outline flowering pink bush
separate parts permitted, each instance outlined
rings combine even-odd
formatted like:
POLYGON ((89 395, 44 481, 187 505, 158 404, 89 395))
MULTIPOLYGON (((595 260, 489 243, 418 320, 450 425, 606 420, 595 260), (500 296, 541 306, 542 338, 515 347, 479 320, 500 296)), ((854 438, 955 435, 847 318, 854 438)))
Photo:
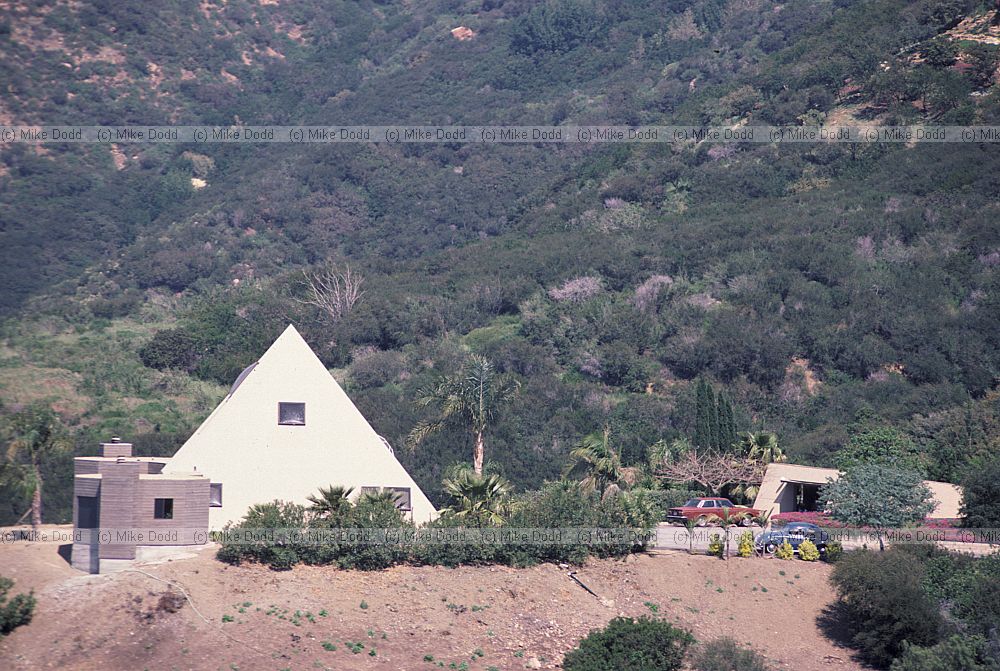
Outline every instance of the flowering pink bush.
POLYGON ((633 303, 641 311, 648 312, 654 307, 661 288, 671 285, 674 279, 667 275, 653 275, 636 288, 633 303))
POLYGON ((600 278, 592 276, 585 276, 567 280, 561 287, 550 289, 548 293, 549 297, 557 301, 563 301, 580 302, 592 297, 601 291, 602 287, 600 278))

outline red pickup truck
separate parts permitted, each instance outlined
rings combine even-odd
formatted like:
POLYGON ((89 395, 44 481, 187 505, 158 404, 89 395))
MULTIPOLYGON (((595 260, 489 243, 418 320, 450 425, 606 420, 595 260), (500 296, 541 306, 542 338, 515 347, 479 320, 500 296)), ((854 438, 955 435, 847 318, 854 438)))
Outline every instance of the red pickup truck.
POLYGON ((683 506, 670 508, 666 516, 666 521, 674 523, 684 523, 688 520, 695 520, 698 526, 703 526, 718 520, 714 518, 726 518, 735 520, 742 526, 750 526, 753 517, 758 516, 760 511, 753 508, 734 505, 729 499, 718 497, 702 497, 688 500, 683 506))

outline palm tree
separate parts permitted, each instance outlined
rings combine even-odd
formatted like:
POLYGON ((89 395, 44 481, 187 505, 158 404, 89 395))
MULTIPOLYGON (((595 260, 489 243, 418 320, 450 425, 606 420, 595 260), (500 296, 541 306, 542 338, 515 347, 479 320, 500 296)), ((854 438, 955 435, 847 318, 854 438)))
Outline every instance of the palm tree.
POLYGON ((623 486, 629 486, 634 483, 637 473, 637 468, 623 467, 619 456, 610 443, 610 429, 606 426, 602 431, 592 433, 584 437, 581 441, 570 453, 571 460, 564 471, 564 478, 575 471, 582 471, 580 486, 587 492, 597 491, 603 498, 618 492, 623 486))
MULTIPOLYGON (((755 461, 762 466, 772 463, 779 463, 788 460, 779 445, 777 435, 770 432, 760 432, 756 433, 746 432, 741 437, 739 445, 742 453, 748 460, 755 461)), ((759 485, 751 484, 738 484, 730 492, 733 496, 747 501, 755 499, 759 490, 759 485)))
POLYGON ((477 476, 482 474, 485 451, 485 433, 497 419, 500 410, 518 391, 520 384, 508 375, 498 374, 491 363, 484 357, 473 354, 461 371, 454 375, 441 378, 432 389, 420 391, 416 404, 423 406, 436 405, 439 411, 438 420, 419 422, 408 435, 406 444, 413 449, 428 436, 438 431, 448 424, 461 423, 470 429, 474 437, 473 467, 477 476))
POLYGON ((698 520, 690 518, 685 518, 684 525, 687 531, 687 536, 689 543, 689 554, 694 554, 693 547, 694 532, 698 525, 698 520))
POLYGON ((785 462, 787 458, 779 446, 777 435, 770 432, 760 432, 756 433, 746 432, 741 437, 740 444, 743 454, 749 458, 757 460, 765 464, 785 462))
POLYGON ((498 474, 479 475, 466 466, 450 477, 443 480, 443 489, 454 503, 443 510, 459 518, 464 518, 477 523, 487 523, 500 526, 505 523, 510 511, 510 503, 509 494, 512 486, 507 479, 498 474))
POLYGON ((56 414, 46 406, 34 404, 11 416, 7 423, 8 444, 6 468, 3 475, 15 488, 20 489, 32 499, 30 509, 33 529, 37 529, 42 524, 43 480, 41 470, 42 462, 70 449, 70 443, 56 414))
POLYGON ((318 495, 310 495, 306 498, 311 504, 309 509, 317 518, 337 518, 345 511, 351 507, 350 496, 353 492, 353 487, 331 486, 324 488, 320 487, 318 495))

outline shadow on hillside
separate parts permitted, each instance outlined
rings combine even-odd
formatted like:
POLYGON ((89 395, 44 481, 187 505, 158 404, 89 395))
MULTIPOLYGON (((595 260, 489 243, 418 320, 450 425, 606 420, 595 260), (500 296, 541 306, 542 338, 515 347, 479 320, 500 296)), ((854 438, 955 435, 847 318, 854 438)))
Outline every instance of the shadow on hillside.
POLYGON ((849 617, 843 605, 837 601, 827 606, 816 619, 817 625, 825 637, 832 641, 838 648, 842 648, 846 654, 856 663, 864 662, 852 648, 852 634, 849 617))

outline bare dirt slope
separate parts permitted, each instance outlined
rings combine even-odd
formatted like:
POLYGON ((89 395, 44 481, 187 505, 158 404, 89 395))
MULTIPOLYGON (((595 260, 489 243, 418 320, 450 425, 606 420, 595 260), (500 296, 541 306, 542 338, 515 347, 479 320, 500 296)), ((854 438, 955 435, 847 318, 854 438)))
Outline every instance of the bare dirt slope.
POLYGON ((562 655, 590 630, 602 626, 614 616, 649 614, 654 608, 660 616, 689 628, 703 641, 727 633, 765 653, 776 668, 800 671, 863 668, 823 635, 816 620, 833 597, 827 582, 829 566, 765 559, 723 561, 674 553, 589 562, 577 575, 598 594, 596 598, 571 581, 565 568, 547 564, 529 569, 406 567, 368 573, 307 566, 281 573, 255 566, 229 567, 215 560, 210 548, 191 558, 136 568, 185 587, 207 622, 171 587, 136 572, 91 577, 72 570, 59 555, 55 544, 0 546, 0 573, 18 579, 17 589, 35 588, 39 603, 33 622, 0 641, 2 667, 17 669, 390 669, 397 670, 558 668, 562 655))

